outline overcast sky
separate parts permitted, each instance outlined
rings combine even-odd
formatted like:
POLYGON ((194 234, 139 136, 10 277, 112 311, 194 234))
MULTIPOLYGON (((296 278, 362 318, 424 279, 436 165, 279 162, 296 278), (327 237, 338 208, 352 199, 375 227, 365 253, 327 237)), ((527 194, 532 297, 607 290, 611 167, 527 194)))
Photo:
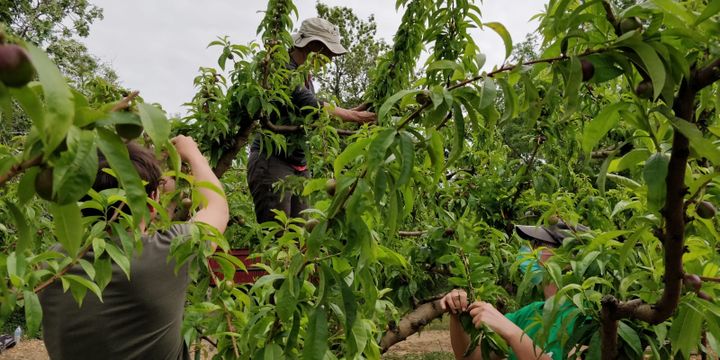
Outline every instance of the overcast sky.
MULTIPOLYGON (((246 44, 256 39, 256 30, 268 2, 261 0, 123 0, 90 0, 104 9, 104 19, 93 24, 88 38, 84 40, 91 53, 108 63, 117 71, 123 86, 139 90, 146 101, 160 103, 169 114, 186 113, 182 104, 190 100, 195 92, 192 81, 201 66, 217 66, 218 48, 206 48, 207 44, 219 36, 228 35, 234 43, 246 44)), ((505 25, 511 34, 514 43, 524 40, 526 34, 537 29, 537 22, 529 22, 530 18, 543 10, 546 0, 486 0, 480 5, 484 22, 497 21, 505 25)), ((390 43, 403 15, 395 10, 395 0, 322 0, 329 5, 341 5, 353 8, 358 16, 364 19, 374 13, 378 26, 378 35, 390 43)), ((486 69, 503 62, 504 47, 500 37, 489 29, 477 34, 476 42, 487 56, 486 69)), ((315 8, 316 0, 295 0, 300 19, 316 16, 315 8)))

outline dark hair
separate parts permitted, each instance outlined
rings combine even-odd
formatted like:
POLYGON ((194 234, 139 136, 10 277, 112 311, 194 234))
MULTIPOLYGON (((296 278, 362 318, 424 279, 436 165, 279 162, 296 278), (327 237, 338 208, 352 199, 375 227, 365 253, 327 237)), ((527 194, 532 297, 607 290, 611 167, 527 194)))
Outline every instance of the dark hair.
MULTIPOLYGON (((126 144, 130 160, 135 168, 141 179, 145 184, 146 195, 150 196, 156 191, 159 186, 162 174, 158 160, 155 157, 153 151, 132 142, 126 144)), ((97 173, 95 181, 92 187, 95 191, 99 192, 107 189, 118 188, 119 184, 117 178, 103 170, 111 168, 105 155, 98 151, 99 160, 97 173)), ((82 210, 83 216, 103 216, 98 210, 90 208, 86 208, 82 210)), ((110 206, 109 214, 103 214, 108 217, 114 212, 113 208, 120 208, 123 204, 119 202, 110 206)), ((122 209, 123 213, 131 214, 130 210, 126 205, 122 209)), ((82 200, 89 200, 88 195, 82 200)))
MULTIPOLYGON (((162 174, 160 170, 160 165, 152 151, 141 146, 133 142, 127 143, 127 148, 130 159, 141 180, 147 183, 145 186, 145 192, 149 196, 158 188, 162 174)), ((102 169, 109 169, 110 165, 104 155, 101 152, 99 159, 97 176, 93 185, 92 189, 99 192, 108 189, 118 188, 118 182, 116 178, 102 169)))

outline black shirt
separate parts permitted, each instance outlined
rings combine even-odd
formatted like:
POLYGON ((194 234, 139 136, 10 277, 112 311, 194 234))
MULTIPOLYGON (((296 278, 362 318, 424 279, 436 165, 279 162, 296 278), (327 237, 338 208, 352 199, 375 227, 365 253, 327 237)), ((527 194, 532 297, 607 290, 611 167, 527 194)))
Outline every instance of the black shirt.
MULTIPOLYGON (((304 118, 307 112, 300 110, 305 107, 321 108, 322 102, 317 99, 312 81, 306 81, 304 85, 296 87, 291 95, 292 107, 283 106, 279 107, 280 117, 275 121, 276 125, 300 125, 304 123, 304 118)), ((287 152, 275 151, 273 155, 293 165, 306 166, 305 149, 307 139, 305 135, 302 131, 297 133, 285 134, 287 147, 287 152)), ((262 139, 258 136, 256 136, 250 150, 260 152, 262 139)), ((297 63, 291 58, 287 66, 288 69, 293 70, 297 69, 297 63)), ((262 153, 267 153, 264 148, 262 153)))

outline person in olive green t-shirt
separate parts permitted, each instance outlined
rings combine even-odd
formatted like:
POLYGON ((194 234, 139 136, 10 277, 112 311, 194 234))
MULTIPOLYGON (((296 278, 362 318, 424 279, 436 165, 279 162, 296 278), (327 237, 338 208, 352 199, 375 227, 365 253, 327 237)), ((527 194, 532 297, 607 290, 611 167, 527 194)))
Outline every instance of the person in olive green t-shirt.
MULTIPOLYGON (((190 281, 186 266, 181 267, 176 273, 174 260, 169 260, 171 244, 175 241, 181 241, 190 234, 190 223, 172 225, 169 229, 151 234, 146 233, 147 224, 142 221, 139 227, 142 234, 142 251, 134 253, 130 260, 130 274, 129 279, 114 260, 111 265, 111 279, 102 293, 102 301, 93 295, 86 296, 81 305, 76 302, 70 292, 64 291, 60 281, 56 281, 40 293, 39 297, 43 312, 43 336, 50 358, 54 360, 82 360, 86 359, 119 360, 141 359, 166 360, 189 360, 190 356, 181 332, 187 287, 190 281)), ((141 178, 147 184, 145 190, 150 198, 157 200, 159 191, 168 188, 167 184, 161 186, 161 171, 152 151, 133 143, 127 143, 130 159, 141 178)), ((188 163, 196 182, 206 181, 213 184, 219 189, 223 188, 191 137, 179 136, 172 140, 182 160, 188 163)), ((228 205, 224 196, 204 186, 199 191, 205 198, 207 204, 196 213, 190 222, 202 222, 217 229, 221 234, 225 230, 229 217, 228 205)), ((93 189, 99 191, 118 187, 117 179, 104 170, 110 166, 101 153, 98 171, 93 189)), ((69 270, 68 274, 86 277, 83 268, 77 265, 69 270)), ((83 255, 83 259, 92 263, 96 259, 92 249, 83 255)), ((110 219, 116 210, 111 209, 108 214, 96 214, 110 219)), ((58 245, 54 248, 61 253, 62 247, 58 245)), ((151 219, 155 214, 155 209, 151 208, 151 219)), ((118 241, 114 235, 109 241, 118 241)))
MULTIPOLYGON (((468 305, 467 293, 461 289, 455 289, 444 296, 440 303, 443 310, 451 313, 450 328, 451 343, 456 359, 479 360, 484 358, 479 347, 466 358, 464 354, 470 343, 470 337, 464 330, 459 319, 459 313, 468 312, 472 316, 474 325, 478 327, 484 324, 501 336, 507 343, 511 350, 507 358, 511 360, 557 360, 566 358, 559 338, 563 332, 572 334, 573 319, 567 318, 576 314, 576 308, 568 303, 563 303, 557 311, 554 321, 546 334, 544 347, 535 343, 539 331, 542 327, 543 310, 545 305, 544 301, 533 302, 512 313, 503 315, 493 305, 480 300, 468 305)), ((523 272, 530 270, 533 284, 539 284, 542 279, 540 265, 553 255, 551 249, 561 244, 564 233, 556 228, 545 229, 541 227, 517 226, 520 236, 531 240, 534 245, 544 246, 540 251, 539 261, 525 260, 519 268, 523 272)), ((557 291, 557 285, 548 282, 542 289, 546 299, 553 297, 557 291)), ((520 253, 532 253, 528 247, 523 247, 520 253)), ((497 359, 496 354, 489 354, 489 359, 497 359)))

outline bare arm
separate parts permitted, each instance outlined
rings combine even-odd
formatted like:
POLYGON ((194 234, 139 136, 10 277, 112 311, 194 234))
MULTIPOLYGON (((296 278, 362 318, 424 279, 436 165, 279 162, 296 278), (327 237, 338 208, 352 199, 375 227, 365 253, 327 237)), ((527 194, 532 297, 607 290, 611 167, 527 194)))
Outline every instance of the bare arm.
MULTIPOLYGON (((207 182, 214 185, 222 192, 222 186, 219 180, 213 172, 207 160, 198 149, 197 145, 193 139, 189 137, 181 135, 171 139, 182 159, 188 163, 196 182, 207 182)), ((215 228, 221 233, 225 231, 229 218, 229 207, 224 194, 219 194, 215 190, 200 186, 199 191, 206 200, 208 204, 201 208, 192 219, 192 221, 205 223, 215 228)), ((213 248, 217 245, 213 243, 213 248)))
POLYGON ((552 360, 547 354, 543 353, 542 349, 535 346, 533 340, 520 328, 512 322, 489 303, 478 301, 469 306, 470 315, 473 317, 473 323, 477 328, 484 324, 497 333, 505 340, 512 349, 514 353, 519 360, 552 360))
POLYGON ((346 109, 339 107, 333 107, 332 105, 325 103, 324 105, 328 110, 330 114, 339 118, 346 122, 353 122, 361 124, 373 122, 377 120, 376 114, 371 112, 365 111, 360 111, 353 109, 346 109))
POLYGON ((459 315, 468 309, 467 293, 461 289, 454 289, 443 297, 440 303, 442 309, 450 313, 450 336, 453 352, 457 360, 482 360, 482 355, 479 347, 469 356, 465 358, 464 353, 469 346, 471 340, 469 335, 465 332, 459 319, 459 315))

